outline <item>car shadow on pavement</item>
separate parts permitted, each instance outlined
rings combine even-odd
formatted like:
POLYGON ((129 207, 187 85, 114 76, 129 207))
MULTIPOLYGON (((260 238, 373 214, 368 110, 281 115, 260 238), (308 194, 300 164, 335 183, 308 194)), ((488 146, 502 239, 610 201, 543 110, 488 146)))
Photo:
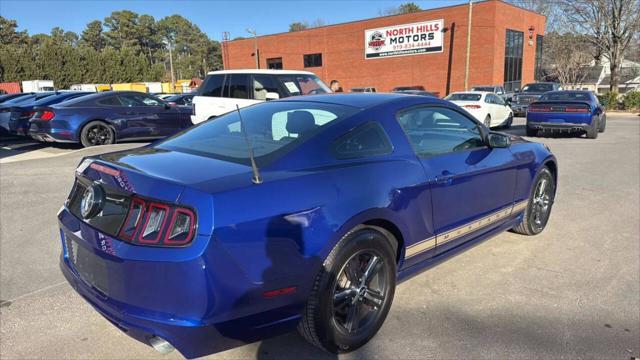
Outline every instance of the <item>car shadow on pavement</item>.
POLYGON ((256 353, 256 359, 262 360, 281 359, 338 359, 337 355, 322 351, 306 341, 298 332, 295 331, 275 338, 268 339, 261 342, 256 353))

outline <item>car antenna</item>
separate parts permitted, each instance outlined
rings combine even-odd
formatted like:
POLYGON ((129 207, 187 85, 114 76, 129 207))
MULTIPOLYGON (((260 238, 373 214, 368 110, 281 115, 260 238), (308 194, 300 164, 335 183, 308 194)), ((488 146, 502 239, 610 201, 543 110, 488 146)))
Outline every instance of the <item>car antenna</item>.
POLYGON ((259 184, 263 182, 260 176, 258 168, 255 161, 253 149, 245 129, 244 122, 241 115, 239 106, 236 104, 237 111, 240 121, 241 131, 245 139, 248 149, 249 156, 253 172, 252 182, 255 184, 259 184))

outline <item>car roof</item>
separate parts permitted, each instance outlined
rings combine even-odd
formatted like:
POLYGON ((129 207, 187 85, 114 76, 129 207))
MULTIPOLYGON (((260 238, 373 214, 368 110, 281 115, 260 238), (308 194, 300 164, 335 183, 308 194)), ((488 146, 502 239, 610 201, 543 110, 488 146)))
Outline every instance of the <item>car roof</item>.
POLYGON ((115 95, 130 94, 136 94, 149 95, 145 93, 137 91, 131 91, 127 90, 119 91, 108 91, 93 93, 75 98, 69 100, 62 103, 56 104, 62 106, 67 106, 86 102, 90 102, 106 97, 115 95))
POLYGON ((222 70, 212 71, 208 73, 208 75, 221 74, 231 74, 235 73, 248 74, 283 74, 281 75, 290 74, 298 74, 315 75, 314 73, 306 71, 290 70, 261 69, 236 69, 232 70, 222 70))
MULTIPOLYGON (((310 102, 327 103, 348 106, 363 109, 375 106, 383 103, 410 98, 415 98, 415 95, 396 93, 329 93, 331 94, 311 95, 289 97, 277 101, 290 102, 310 102)), ((443 102, 440 99, 428 97, 421 97, 424 101, 438 103, 443 102)))

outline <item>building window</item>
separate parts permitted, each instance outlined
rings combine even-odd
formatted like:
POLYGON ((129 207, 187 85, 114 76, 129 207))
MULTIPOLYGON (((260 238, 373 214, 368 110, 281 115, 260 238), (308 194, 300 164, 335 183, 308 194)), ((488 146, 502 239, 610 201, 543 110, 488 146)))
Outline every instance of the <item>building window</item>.
POLYGON ((316 54, 305 54, 304 57, 304 66, 305 68, 310 67, 321 67, 322 65, 322 56, 321 52, 316 54))
POLYGON ((504 74, 504 87, 507 92, 513 91, 518 89, 521 87, 522 73, 523 44, 524 34, 525 33, 508 29, 506 31, 505 53, 504 74))
POLYGON ((283 67, 282 58, 280 57, 278 58, 269 58, 265 61, 267 61, 267 68, 270 69, 283 69, 283 67))
POLYGON ((541 81, 542 75, 542 66, 543 46, 543 42, 544 36, 542 35, 537 35, 536 38, 536 43, 535 66, 535 78, 537 81, 541 81))

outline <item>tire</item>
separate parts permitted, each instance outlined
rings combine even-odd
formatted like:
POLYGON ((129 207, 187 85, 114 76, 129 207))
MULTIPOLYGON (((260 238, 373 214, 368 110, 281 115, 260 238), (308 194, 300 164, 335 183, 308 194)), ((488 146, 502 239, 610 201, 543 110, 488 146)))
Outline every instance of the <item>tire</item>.
POLYGON ((599 127, 599 121, 595 120, 594 121, 591 126, 587 129, 586 136, 589 139, 595 139, 598 137, 599 127))
POLYGON ((605 131, 606 127, 606 116, 604 113, 600 119, 599 124, 600 125, 598 131, 598 132, 602 133, 605 131))
POLYGON ((484 120, 484 125, 489 129, 491 129, 491 116, 488 114, 487 114, 484 120))
POLYGON ((504 129, 510 129, 512 125, 514 116, 513 113, 510 113, 508 117, 506 123, 505 121, 504 129))
POLYGON ((352 351, 367 343, 377 332, 387 316, 394 296, 396 281, 396 249, 397 243, 393 235, 381 228, 373 226, 359 226, 342 238, 328 256, 315 279, 313 287, 297 330, 312 344, 330 353, 343 353, 352 351), (373 256, 377 257, 376 273, 365 280, 366 270, 371 264, 373 256), (349 323, 349 315, 353 313, 354 308, 357 321, 354 329, 353 322, 349 323), (353 277, 357 281, 351 281, 348 277, 353 277), (363 311, 368 312, 360 319, 363 311))
POLYGON ((551 173, 548 168, 544 167, 535 177, 526 208, 522 219, 512 230, 517 233, 525 235, 536 235, 543 231, 549 219, 555 196, 555 182, 551 173), (542 186, 544 190, 541 196, 538 188, 542 186), (545 180, 545 185, 540 184, 545 180))
POLYGON ((115 136, 114 132, 107 123, 97 120, 99 121, 92 121, 86 124, 82 129, 80 136, 80 141, 83 147, 87 147, 113 144, 115 141, 115 136))
POLYGON ((534 137, 538 136, 538 130, 527 126, 526 129, 526 136, 530 137, 534 137))

